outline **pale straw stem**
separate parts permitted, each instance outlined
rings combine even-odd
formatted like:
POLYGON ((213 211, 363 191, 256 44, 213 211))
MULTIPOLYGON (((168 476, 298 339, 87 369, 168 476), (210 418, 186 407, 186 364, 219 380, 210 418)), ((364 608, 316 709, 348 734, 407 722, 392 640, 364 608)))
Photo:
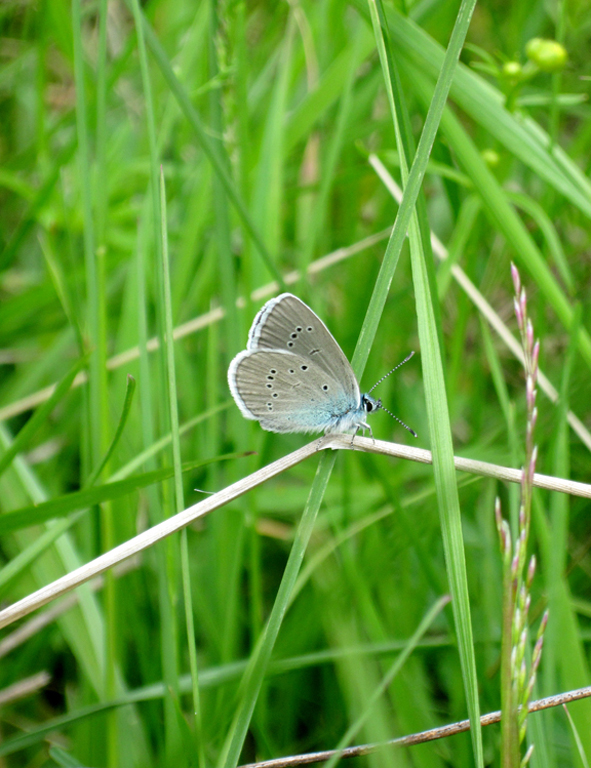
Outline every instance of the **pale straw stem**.
MULTIPOLYGON (((7 626, 56 598, 61 596, 126 559, 150 547, 155 543, 180 530, 198 519, 223 506, 323 449, 335 449, 356 450, 407 459, 427 464, 432 463, 431 451, 356 436, 353 447, 350 435, 330 435, 313 441, 280 459, 262 468, 202 501, 189 507, 176 515, 147 530, 13 604, 0 612, 0 628, 7 626)), ((516 483, 521 481, 521 471, 484 462, 456 457, 454 461, 457 470, 516 483)), ((591 498, 591 485, 537 474, 534 477, 534 484, 538 487, 591 498)))

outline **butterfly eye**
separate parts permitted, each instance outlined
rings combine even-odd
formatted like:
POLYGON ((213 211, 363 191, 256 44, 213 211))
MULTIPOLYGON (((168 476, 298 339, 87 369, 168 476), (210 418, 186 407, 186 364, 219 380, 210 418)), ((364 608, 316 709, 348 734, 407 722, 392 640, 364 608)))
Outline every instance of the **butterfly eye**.
POLYGON ((266 386, 267 388, 271 389, 273 385, 271 383, 267 383, 266 386))
POLYGON ((301 365, 300 367, 302 371, 306 371, 308 368, 308 366, 306 365, 301 365))
POLYGON ((269 373, 273 375, 277 374, 277 370, 273 368, 274 369, 270 369, 269 373))
POLYGON ((327 392, 329 388, 326 384, 322 386, 323 391, 327 392))
POLYGON ((273 393, 272 397, 275 398, 279 397, 278 396, 278 393, 273 393))
POLYGON ((290 374, 294 374, 295 372, 295 370, 293 369, 289 369, 288 372, 290 374))
POLYGON ((292 347, 294 346, 294 342, 292 341, 288 341, 287 344, 288 347, 292 347))
POLYGON ((301 333, 303 329, 301 326, 297 326, 299 327, 296 327, 296 331, 299 333, 301 333))
POLYGON ((268 375, 267 378, 269 381, 273 381, 274 380, 274 376, 270 375, 268 375))
POLYGON ((294 331, 291 335, 292 340, 293 339, 297 339, 297 335, 299 335, 295 332, 294 331))
POLYGON ((311 332, 313 331, 313 327, 312 326, 308 326, 306 330, 308 331, 306 332, 311 332))

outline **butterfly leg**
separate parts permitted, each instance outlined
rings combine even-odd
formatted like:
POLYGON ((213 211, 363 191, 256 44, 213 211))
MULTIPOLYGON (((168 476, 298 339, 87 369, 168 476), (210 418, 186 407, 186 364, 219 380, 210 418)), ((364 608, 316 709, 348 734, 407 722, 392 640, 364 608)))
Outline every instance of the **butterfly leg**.
POLYGON ((366 428, 369 432, 371 438, 375 445, 375 440, 371 426, 368 423, 364 422, 358 425, 358 429, 363 429, 364 436, 366 428))
POLYGON ((375 440, 371 426, 367 422, 362 422, 358 424, 357 423, 355 432, 353 434, 351 441, 351 446, 352 446, 355 438, 360 430, 363 430, 363 435, 365 435, 365 429, 369 430, 370 436, 375 444, 375 440))

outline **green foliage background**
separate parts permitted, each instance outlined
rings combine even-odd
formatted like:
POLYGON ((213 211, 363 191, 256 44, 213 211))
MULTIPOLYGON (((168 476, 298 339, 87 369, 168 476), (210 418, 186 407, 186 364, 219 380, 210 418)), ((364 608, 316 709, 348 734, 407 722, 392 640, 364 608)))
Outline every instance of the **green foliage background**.
MULTIPOLYGON (((154 1, 147 4, 42 0, 36 3, 6 1, 0 5, 0 434, 4 451, 25 425, 18 456, 0 477, 2 514, 54 499, 56 520, 14 529, 0 540, 0 595, 10 604, 182 508, 221 488, 303 444, 301 436, 274 436, 242 418, 227 392, 226 372, 263 300, 282 289, 251 293, 296 269, 300 276, 289 288, 313 306, 352 358, 398 207, 368 160, 374 152, 400 184, 400 158, 368 7, 361 0, 277 3, 154 1), (183 494, 169 480, 146 487, 137 479, 122 494, 98 494, 103 483, 151 471, 170 477, 171 444, 143 454, 172 429, 167 391, 172 365, 147 339, 164 334, 166 311, 161 274, 162 216, 166 222, 173 324, 179 326, 213 310, 213 319, 173 344, 182 459, 195 467, 184 475, 183 494), (85 354, 88 383, 57 394, 49 410, 34 424, 24 398, 56 382, 85 354), (128 373, 138 386, 114 452, 100 467, 123 413, 128 373), (75 511, 68 494, 97 486, 96 505, 75 511), (345 261, 307 273, 315 259, 341 249, 352 249, 345 261), (139 345, 140 353, 120 366, 106 361, 139 345), (165 211, 157 191, 160 164, 166 184, 165 211)), ((567 425, 567 408, 591 425, 589 312, 591 184, 591 124, 588 97, 591 29, 587 2, 485 1, 477 4, 417 205, 450 253, 432 285, 455 453, 519 468, 523 449, 524 384, 520 365, 480 319, 477 309, 450 276, 456 262, 514 331, 510 260, 519 266, 541 348, 540 367, 563 396, 560 408, 538 394, 539 472, 588 481, 589 449, 567 425), (535 36, 562 40, 569 60, 561 73, 532 72, 524 46, 535 36), (520 62, 525 79, 511 75, 506 62, 520 62)), ((318 462, 314 458, 245 496, 104 579, 11 650, 1 644, 0 689, 46 670, 51 681, 31 696, 1 704, 1 752, 8 765, 216 765, 245 692, 239 681, 271 610, 318 462), (181 553, 187 552, 199 680, 199 717, 193 718, 181 553)), ((373 690, 438 598, 449 590, 432 467, 341 451, 322 501, 294 599, 284 619, 242 752, 243 762, 333 747, 368 706, 373 690)), ((541 492, 535 494, 532 545, 539 562, 530 614, 535 629, 546 605, 551 612, 536 697, 589 684, 590 556, 589 501, 541 492)), ((438 616, 372 711, 355 742, 392 738, 468 717, 452 611, 438 616)), ((498 709, 501 581, 499 546, 492 513, 496 494, 515 525, 519 490, 488 480, 458 477, 480 711, 498 709)), ((418 432, 420 447, 431 448, 411 262, 404 246, 361 383, 368 388, 413 348, 420 354, 379 388, 384 404, 418 432)), ((392 57, 398 69, 414 139, 418 142, 459 6, 445 0, 385 4, 392 57)), ((566 715, 557 711, 530 717, 528 738, 536 744, 532 765, 546 767, 580 764, 566 715)), ((371 765, 468 766, 475 760, 469 734, 358 760, 371 765)), ((570 708, 588 759, 591 755, 591 706, 581 701, 570 708)), ((412 438, 381 412, 371 421, 376 438, 411 442, 412 438)), ((484 730, 484 765, 498 764, 498 727, 484 730)))

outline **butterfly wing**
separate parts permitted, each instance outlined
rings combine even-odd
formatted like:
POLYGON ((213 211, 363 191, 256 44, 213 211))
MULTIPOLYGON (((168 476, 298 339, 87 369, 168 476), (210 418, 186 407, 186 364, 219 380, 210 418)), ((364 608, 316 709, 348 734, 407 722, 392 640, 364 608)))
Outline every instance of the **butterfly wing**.
POLYGON ((359 400, 352 397, 330 373, 316 363, 315 359, 279 349, 248 349, 236 356, 230 365, 228 379, 231 392, 245 418, 257 420, 265 430, 278 433, 330 431, 341 423, 344 415, 359 412, 359 400))
POLYGON ((247 347, 247 351, 264 350, 283 350, 306 358, 340 384, 345 396, 359 404, 360 400, 360 389, 352 367, 338 344, 322 320, 303 302, 292 294, 284 293, 266 303, 256 316, 250 329, 247 347))

